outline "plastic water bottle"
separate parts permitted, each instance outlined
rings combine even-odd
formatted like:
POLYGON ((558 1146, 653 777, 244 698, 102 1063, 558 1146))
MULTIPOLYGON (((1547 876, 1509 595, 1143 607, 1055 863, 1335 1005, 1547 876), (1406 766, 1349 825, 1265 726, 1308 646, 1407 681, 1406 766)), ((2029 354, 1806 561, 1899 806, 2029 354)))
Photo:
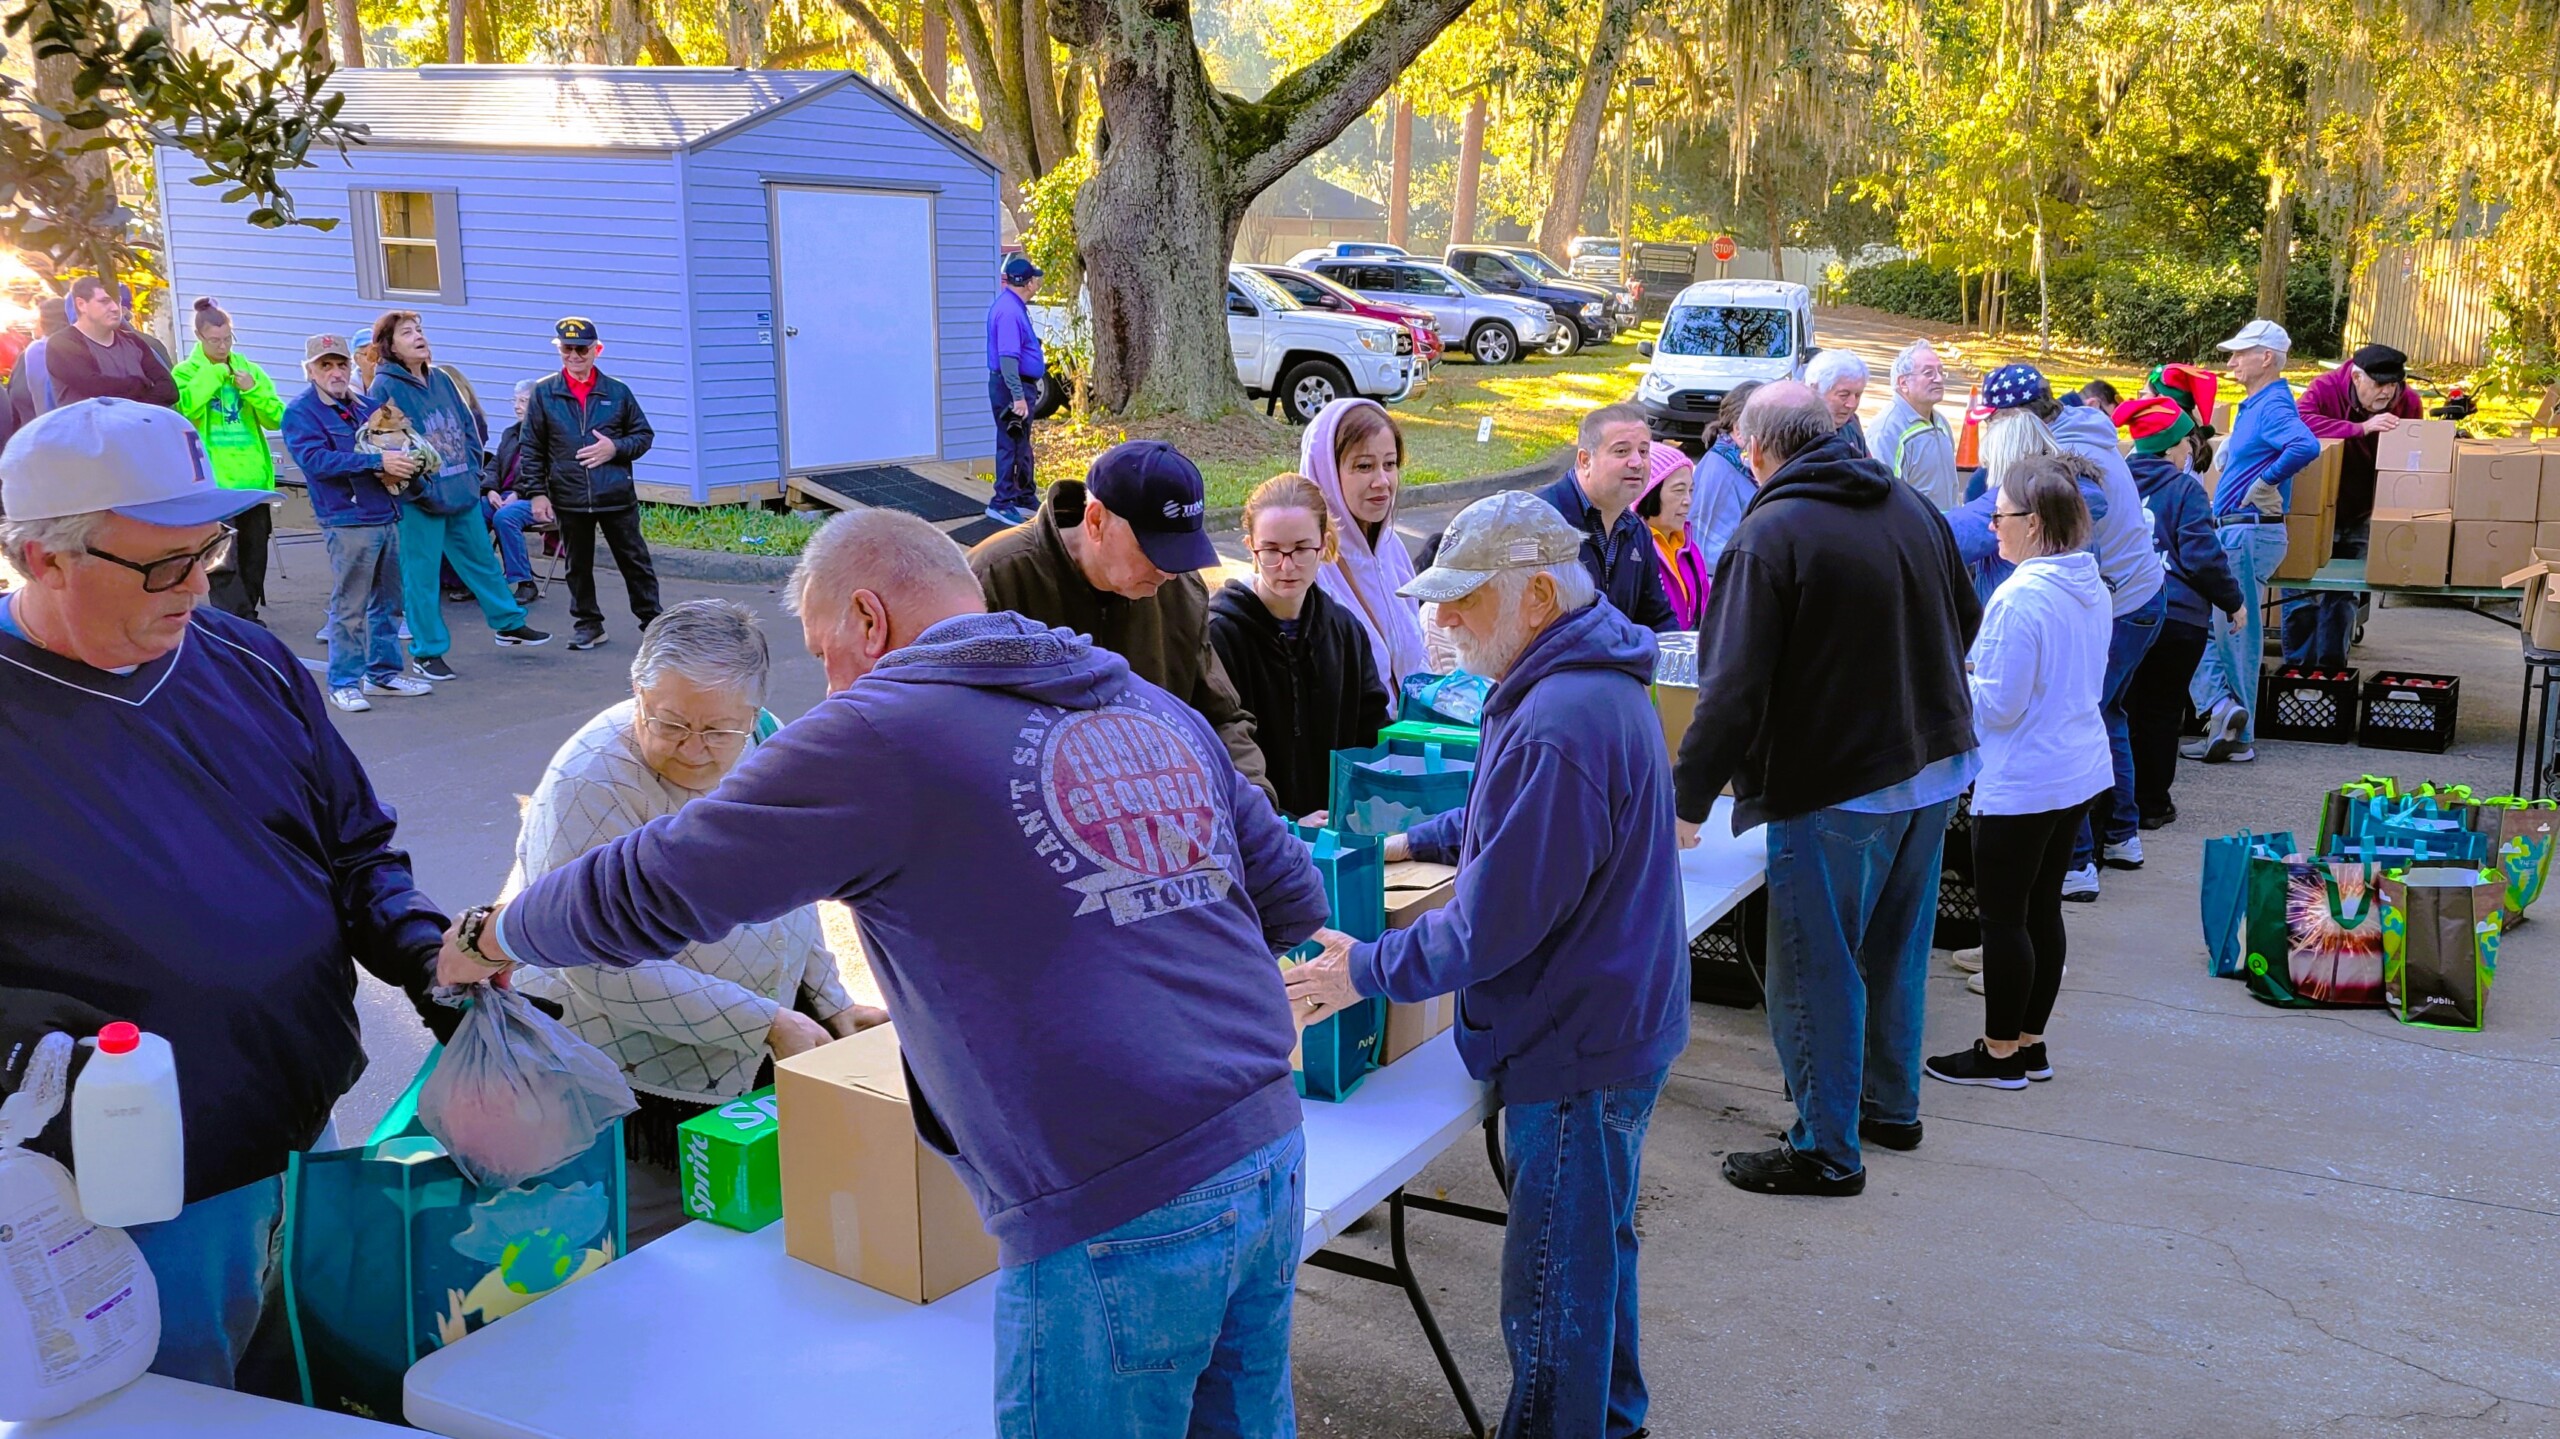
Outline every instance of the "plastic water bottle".
POLYGON ((72 1153, 81 1209, 91 1223, 120 1228, 175 1219, 184 1203, 184 1144, 178 1085, 172 1049, 165 1039, 124 1022, 108 1024, 97 1037, 95 1050, 74 1085, 72 1100, 72 1153))

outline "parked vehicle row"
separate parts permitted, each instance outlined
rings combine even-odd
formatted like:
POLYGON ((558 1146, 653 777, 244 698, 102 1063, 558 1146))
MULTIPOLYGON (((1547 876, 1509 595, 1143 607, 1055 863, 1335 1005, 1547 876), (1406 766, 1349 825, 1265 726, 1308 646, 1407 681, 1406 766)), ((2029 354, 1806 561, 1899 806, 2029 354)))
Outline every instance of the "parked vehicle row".
MULTIPOLYGON (((1635 288, 1585 282, 1529 245, 1475 244, 1450 246, 1437 264, 1381 241, 1337 241, 1293 256, 1290 267, 1328 276, 1365 295, 1417 302, 1425 293, 1445 300, 1444 287, 1415 279, 1410 272, 1369 266, 1418 266, 1454 277, 1461 292, 1473 298, 1502 297, 1545 307, 1553 319, 1543 340, 1536 339, 1498 308, 1481 307, 1465 317, 1470 328, 1464 338, 1444 325, 1444 334, 1487 363, 1503 363, 1518 356, 1522 343, 1559 355, 1573 355, 1586 345, 1607 342, 1634 325, 1640 293, 1635 288), (1498 319, 1511 336, 1511 349, 1500 359, 1489 359, 1471 342, 1477 326, 1498 319)), ((1486 331, 1485 348, 1500 352, 1503 344, 1497 333, 1486 331)))

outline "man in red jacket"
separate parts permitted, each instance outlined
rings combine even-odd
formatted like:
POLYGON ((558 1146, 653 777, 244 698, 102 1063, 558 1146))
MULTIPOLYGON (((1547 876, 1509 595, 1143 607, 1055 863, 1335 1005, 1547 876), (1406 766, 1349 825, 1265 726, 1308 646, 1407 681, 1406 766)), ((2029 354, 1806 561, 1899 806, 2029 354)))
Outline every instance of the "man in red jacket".
MULTIPOLYGON (((2370 344, 2355 351, 2348 361, 2308 384, 2296 401, 2301 418, 2318 438, 2343 440, 2333 557, 2364 557, 2376 482, 2377 435, 2421 414, 2420 402, 2406 383, 2406 355, 2386 345, 2370 344)), ((2287 664, 2323 668, 2344 667, 2364 597, 2343 592, 2290 592, 2283 604, 2283 650, 2287 664)))

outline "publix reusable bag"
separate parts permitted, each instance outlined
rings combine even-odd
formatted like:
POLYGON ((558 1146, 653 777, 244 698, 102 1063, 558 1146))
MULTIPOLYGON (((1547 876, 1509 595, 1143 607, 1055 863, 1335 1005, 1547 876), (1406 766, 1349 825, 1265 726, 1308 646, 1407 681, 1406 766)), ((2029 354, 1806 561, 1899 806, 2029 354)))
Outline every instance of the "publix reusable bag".
POLYGON ((1382 836, 1404 832, 1423 819, 1464 806, 1474 770, 1473 758, 1460 758, 1437 743, 1396 740, 1370 748, 1339 750, 1332 755, 1328 817, 1332 827, 1346 834, 1382 836))
MULTIPOLYGON (((1301 1097, 1336 1102, 1349 1096, 1373 1066, 1388 1012, 1384 999, 1373 997, 1303 1029, 1293 1067, 1301 1097)), ((1384 849, 1377 838, 1302 827, 1298 829, 1326 886, 1330 926, 1360 940, 1376 940, 1385 928, 1384 849)), ((1312 958, 1321 948, 1311 941, 1292 951, 1284 964, 1312 958)))
POLYGON ((2248 863, 2245 979, 2253 996, 2277 1006, 2380 1006, 2383 1002, 2383 954, 2377 870, 2349 862, 2252 854, 2248 863))
POLYGON ((2401 1022, 2446 1029, 2480 1030, 2503 926, 2502 909, 2509 882, 2495 871, 2437 866, 2390 875, 2381 882, 2386 1005, 2401 1022))
POLYGON ((2560 842, 2560 801, 2503 796, 2478 800, 2462 813, 2468 825, 2486 836, 2492 862, 2507 884, 2502 904, 2505 930, 2522 923, 2527 909, 2547 884, 2555 842, 2560 842))
POLYGON ((589 1149, 563 1166, 516 1187, 485 1191, 472 1184, 416 1119, 417 1096, 444 1053, 439 1047, 367 1143, 350 1149, 290 1156, 286 1179, 281 1259, 287 1316, 305 1404, 391 1423, 402 1420, 402 1377, 414 1361, 596 1270, 626 1251, 623 1139, 619 1120, 608 1125, 589 1149))

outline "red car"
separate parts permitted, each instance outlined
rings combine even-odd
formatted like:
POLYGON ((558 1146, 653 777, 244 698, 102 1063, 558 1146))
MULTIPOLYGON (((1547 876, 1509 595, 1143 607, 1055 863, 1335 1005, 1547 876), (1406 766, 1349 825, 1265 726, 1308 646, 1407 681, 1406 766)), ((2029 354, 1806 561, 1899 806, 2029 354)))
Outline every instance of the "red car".
POLYGON ((1427 369, 1438 365, 1444 350, 1434 314, 1416 306, 1384 301, 1354 292, 1332 280, 1303 269, 1283 265, 1253 264, 1248 267, 1272 280, 1304 305, 1321 310, 1402 324, 1412 334, 1417 355, 1427 369))

